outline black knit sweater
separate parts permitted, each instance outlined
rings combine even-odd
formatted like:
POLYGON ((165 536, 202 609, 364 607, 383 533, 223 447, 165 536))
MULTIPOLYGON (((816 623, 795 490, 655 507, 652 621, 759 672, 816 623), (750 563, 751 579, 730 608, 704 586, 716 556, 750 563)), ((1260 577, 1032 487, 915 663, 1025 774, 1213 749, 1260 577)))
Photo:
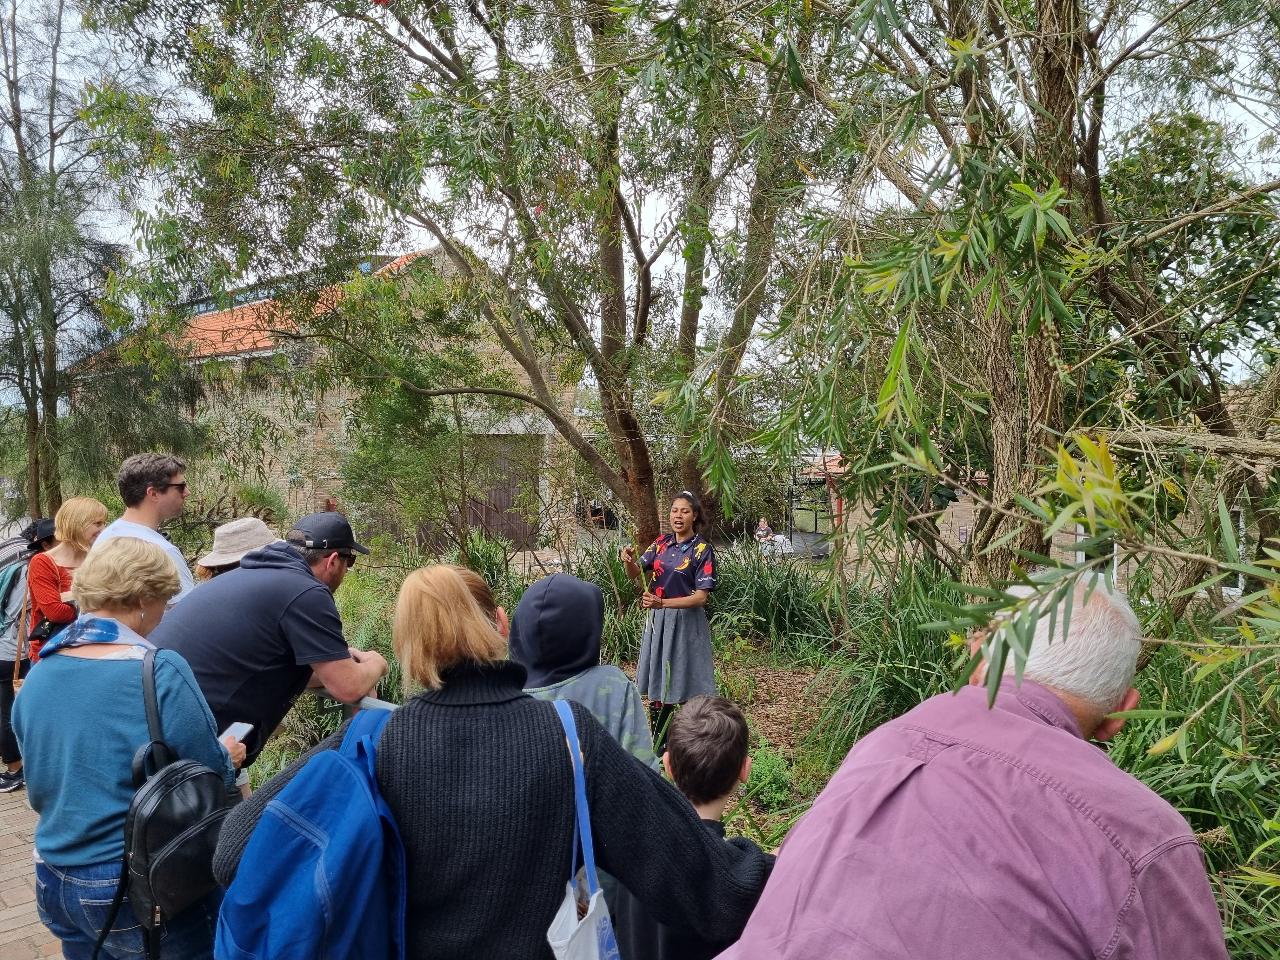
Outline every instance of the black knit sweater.
MULTIPOLYGON (((571 768, 564 735, 552 706, 523 694, 524 668, 506 662, 448 670, 441 690, 424 692, 403 705, 388 723, 378 747, 377 772, 380 787, 399 824, 406 849, 408 869, 407 941, 411 960, 545 960, 552 956, 545 934, 565 893, 573 847, 574 806, 571 768)), ((708 940, 734 940, 739 935, 765 883, 774 859, 751 844, 729 845, 707 832, 686 799, 651 770, 623 750, 582 706, 572 704, 583 752, 597 863, 620 880, 659 921, 692 929, 708 940)), ((213 866, 224 887, 233 878, 242 850, 264 807, 311 754, 306 755, 228 815, 213 866)), ((315 749, 336 749, 341 731, 315 749)))

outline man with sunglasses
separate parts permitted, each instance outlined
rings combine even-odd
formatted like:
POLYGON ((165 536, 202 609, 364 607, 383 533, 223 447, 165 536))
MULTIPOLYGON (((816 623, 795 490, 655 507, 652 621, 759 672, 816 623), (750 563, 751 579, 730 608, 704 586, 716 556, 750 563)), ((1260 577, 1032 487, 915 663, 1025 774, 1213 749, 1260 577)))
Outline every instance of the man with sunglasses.
POLYGON ((340 512, 325 512, 306 515, 296 522, 285 538, 243 556, 240 567, 201 584, 188 599, 168 613, 149 638, 159 647, 176 650, 187 660, 221 730, 238 721, 254 725, 243 741, 248 751, 244 767, 251 765, 298 695, 309 686, 323 687, 342 702, 353 703, 372 693, 389 666, 376 651, 358 651, 347 646, 333 595, 358 556, 370 551, 356 541, 350 524, 340 512))
POLYGON ((117 474, 118 489, 126 508, 120 518, 105 527, 94 542, 95 548, 117 537, 132 537, 154 543, 164 548, 173 560, 179 577, 181 589, 170 601, 171 605, 183 600, 196 585, 182 552, 159 531, 163 524, 177 517, 183 512, 188 494, 185 463, 177 457, 158 453, 142 453, 130 457, 123 462, 117 474))

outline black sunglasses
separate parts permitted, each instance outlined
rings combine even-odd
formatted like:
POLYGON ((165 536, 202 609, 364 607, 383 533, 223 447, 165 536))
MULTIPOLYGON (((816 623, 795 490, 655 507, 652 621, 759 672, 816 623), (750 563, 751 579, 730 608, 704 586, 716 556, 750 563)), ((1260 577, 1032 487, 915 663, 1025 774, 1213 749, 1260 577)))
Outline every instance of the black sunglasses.
POLYGON ((181 492, 185 493, 188 487, 188 483, 184 481, 179 483, 167 483, 156 485, 152 485, 152 489, 153 489, 159 492, 164 492, 171 488, 177 488, 181 492))
POLYGON ((336 551, 337 555, 343 558, 348 569, 354 568, 356 563, 357 555, 355 552, 336 551))

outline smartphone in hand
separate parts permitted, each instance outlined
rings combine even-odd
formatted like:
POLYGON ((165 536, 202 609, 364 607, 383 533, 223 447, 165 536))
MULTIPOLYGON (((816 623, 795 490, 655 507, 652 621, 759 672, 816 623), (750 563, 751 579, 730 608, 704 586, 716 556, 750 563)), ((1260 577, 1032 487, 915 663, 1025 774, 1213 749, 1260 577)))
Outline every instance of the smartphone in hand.
POLYGON ((219 736, 220 740, 230 736, 238 742, 243 742, 244 738, 254 729, 254 725, 249 723, 241 722, 236 722, 228 726, 219 736))

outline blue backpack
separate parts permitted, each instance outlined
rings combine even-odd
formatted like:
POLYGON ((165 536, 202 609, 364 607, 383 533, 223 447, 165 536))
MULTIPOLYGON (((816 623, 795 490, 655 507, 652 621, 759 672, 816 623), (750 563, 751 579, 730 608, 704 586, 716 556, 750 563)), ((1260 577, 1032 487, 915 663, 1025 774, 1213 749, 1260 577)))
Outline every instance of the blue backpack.
POLYGON ((266 807, 243 852, 234 880, 228 889, 219 914, 214 955, 219 960, 403 960, 406 893, 405 855, 398 828, 377 784, 375 769, 376 743, 391 711, 368 708, 355 715, 338 751, 326 750, 311 758, 266 807))

